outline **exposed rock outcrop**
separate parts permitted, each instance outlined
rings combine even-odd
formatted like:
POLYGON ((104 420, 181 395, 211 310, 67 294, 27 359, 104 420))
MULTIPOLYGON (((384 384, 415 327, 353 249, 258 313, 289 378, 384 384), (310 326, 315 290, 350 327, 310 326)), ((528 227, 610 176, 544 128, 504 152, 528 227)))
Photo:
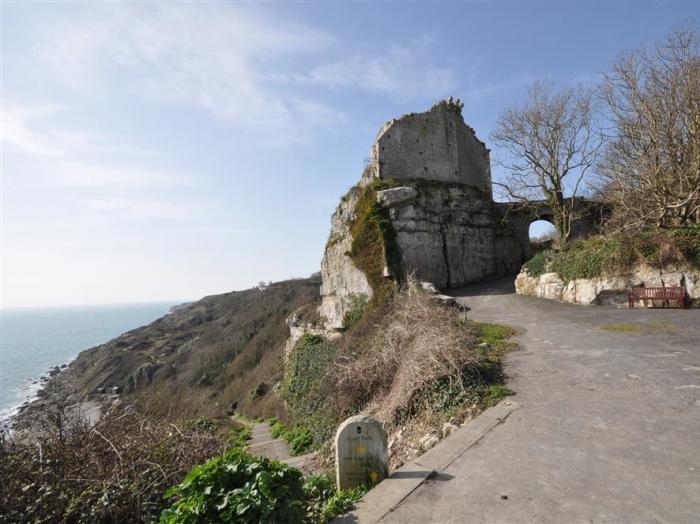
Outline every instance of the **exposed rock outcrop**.
POLYGON ((359 182, 343 199, 332 217, 331 233, 322 262, 322 304, 319 310, 327 329, 340 329, 354 297, 372 298, 378 277, 365 274, 352 259, 353 240, 351 230, 356 219, 357 205, 364 191, 373 190, 377 208, 374 220, 381 220, 386 232, 383 248, 382 277, 398 280, 411 273, 417 280, 430 282, 440 289, 457 287, 486 278, 516 272, 529 254, 529 238, 503 217, 509 208, 493 203, 488 150, 462 118, 462 103, 451 100, 438 102, 426 113, 413 113, 387 122, 381 129, 371 149, 370 161, 359 182))
POLYGON ((350 231, 350 223, 355 219, 355 209, 359 195, 359 191, 353 188, 342 200, 331 219, 331 232, 322 261, 321 270, 322 279, 321 292, 322 301, 319 310, 320 315, 326 320, 325 327, 329 329, 339 329, 343 327, 343 319, 353 296, 360 295, 365 295, 368 299, 372 297, 372 289, 365 274, 356 266, 349 254, 352 247, 352 237, 350 231))
POLYGON ((692 268, 668 268, 663 270, 655 269, 642 264, 628 274, 596 277, 587 279, 576 279, 565 283, 557 273, 545 273, 539 276, 531 276, 526 272, 522 272, 516 277, 515 286, 518 294, 584 305, 601 305, 628 306, 628 295, 632 288, 641 286, 648 287, 683 286, 689 299, 694 302, 700 302, 700 270, 692 268))

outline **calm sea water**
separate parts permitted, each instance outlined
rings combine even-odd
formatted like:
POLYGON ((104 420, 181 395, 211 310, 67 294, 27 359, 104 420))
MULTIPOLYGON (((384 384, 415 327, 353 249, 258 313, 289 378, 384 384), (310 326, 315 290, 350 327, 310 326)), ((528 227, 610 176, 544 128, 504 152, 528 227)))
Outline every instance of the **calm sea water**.
POLYGON ((149 323, 167 313, 173 303, 152 303, 147 304, 8 309, 0 310, 0 421, 12 415, 23 402, 32 398, 40 388, 39 378, 53 367, 69 363, 81 351, 105 342, 127 331, 149 323))

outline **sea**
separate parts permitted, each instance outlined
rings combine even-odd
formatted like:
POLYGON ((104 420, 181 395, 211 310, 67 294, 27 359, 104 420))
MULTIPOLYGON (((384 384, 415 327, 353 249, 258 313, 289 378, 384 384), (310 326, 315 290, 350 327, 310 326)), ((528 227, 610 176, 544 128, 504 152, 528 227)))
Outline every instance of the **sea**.
POLYGON ((159 303, 146 304, 75 306, 35 308, 0 309, 0 422, 5 421, 14 414, 23 403, 34 399, 41 386, 41 379, 54 367, 70 363, 81 351, 106 342, 127 331, 147 324, 166 314, 175 303, 159 303))

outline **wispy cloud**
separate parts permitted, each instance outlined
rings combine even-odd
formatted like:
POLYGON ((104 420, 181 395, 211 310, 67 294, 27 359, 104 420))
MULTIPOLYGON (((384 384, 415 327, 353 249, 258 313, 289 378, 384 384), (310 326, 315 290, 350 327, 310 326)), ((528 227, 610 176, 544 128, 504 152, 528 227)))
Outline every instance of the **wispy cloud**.
POLYGON ((59 185, 90 189, 108 189, 112 191, 146 188, 191 187, 195 184, 191 178, 182 175, 178 176, 145 169, 126 167, 109 167, 97 165, 74 163, 60 163, 52 171, 51 176, 59 185))
POLYGON ((426 37, 405 44, 391 43, 388 49, 380 54, 359 53, 322 64, 314 68, 308 73, 292 75, 276 74, 272 78, 278 81, 320 86, 336 89, 347 88, 382 94, 403 101, 421 97, 432 98, 443 96, 457 87, 457 77, 453 65, 437 61, 435 57, 432 38, 426 37))
POLYGON ((125 220, 133 220, 154 219, 172 221, 188 221, 205 211, 204 207, 190 200, 170 200, 144 195, 130 195, 128 196, 105 196, 93 198, 86 198, 78 201, 88 210, 95 213, 102 218, 124 221, 125 220))
POLYGON ((120 143, 113 138, 102 136, 98 132, 75 129, 65 124, 66 116, 71 108, 65 105, 48 103, 32 104, 18 104, 5 100, 0 125, 0 140, 10 147, 37 156, 71 158, 78 156, 109 153, 135 153, 141 155, 147 155, 152 153, 144 148, 120 143))
POLYGON ((334 36, 305 24, 263 15, 243 6, 226 3, 180 4, 127 4, 117 7, 110 3, 108 14, 104 6, 82 11, 76 19, 58 25, 58 30, 45 37, 39 54, 66 86, 83 91, 100 88, 105 82, 122 82, 119 87, 139 97, 160 102, 178 103, 201 109, 234 127, 267 135, 274 141, 285 143, 307 140, 320 130, 331 128, 346 120, 343 113, 308 96, 303 97, 271 88, 264 81, 268 71, 283 67, 285 63, 327 50, 334 45, 334 36))

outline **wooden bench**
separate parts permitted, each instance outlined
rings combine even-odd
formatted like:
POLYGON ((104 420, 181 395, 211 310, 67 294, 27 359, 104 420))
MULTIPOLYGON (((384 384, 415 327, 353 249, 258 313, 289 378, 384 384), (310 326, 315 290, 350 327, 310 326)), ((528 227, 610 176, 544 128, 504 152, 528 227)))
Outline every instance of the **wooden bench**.
POLYGON ((677 302, 680 308, 685 308, 685 289, 682 287, 634 287, 628 297, 629 308, 633 308, 636 301, 642 301, 645 307, 647 306, 647 301, 651 301, 652 307, 668 307, 673 302, 677 302))

